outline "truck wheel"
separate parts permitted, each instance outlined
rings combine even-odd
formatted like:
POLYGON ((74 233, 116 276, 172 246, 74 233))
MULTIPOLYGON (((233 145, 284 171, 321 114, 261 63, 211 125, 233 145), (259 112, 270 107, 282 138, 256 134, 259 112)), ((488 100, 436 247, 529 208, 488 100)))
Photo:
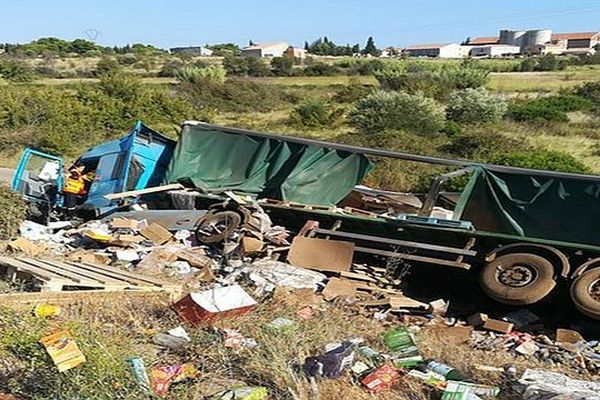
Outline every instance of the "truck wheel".
POLYGON ((570 289, 570 295, 575 305, 582 313, 595 319, 600 319, 600 268, 596 268, 585 272, 574 280, 570 289))
POLYGON ((237 213, 233 211, 222 211, 207 215, 199 224, 195 231, 196 237, 199 242, 208 244, 221 242, 229 238, 240 225, 241 223, 241 216, 237 213))
POLYGON ((484 266, 480 276, 481 286, 488 296, 501 303, 513 305, 526 305, 536 303, 548 295, 556 285, 553 265, 546 259, 537 255, 526 253, 515 253, 501 256, 484 266))

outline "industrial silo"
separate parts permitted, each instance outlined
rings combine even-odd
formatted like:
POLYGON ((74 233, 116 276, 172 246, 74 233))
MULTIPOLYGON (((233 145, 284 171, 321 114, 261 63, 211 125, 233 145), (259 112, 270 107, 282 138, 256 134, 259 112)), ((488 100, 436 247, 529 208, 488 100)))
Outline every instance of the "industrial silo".
POLYGON ((551 41, 552 34, 552 30, 543 29, 545 30, 531 30, 527 31, 524 40, 523 47, 528 48, 533 48, 537 46, 545 44, 551 41))
POLYGON ((522 46, 522 42, 526 32, 521 30, 500 30, 499 35, 500 38, 499 43, 504 44, 515 46, 522 46))

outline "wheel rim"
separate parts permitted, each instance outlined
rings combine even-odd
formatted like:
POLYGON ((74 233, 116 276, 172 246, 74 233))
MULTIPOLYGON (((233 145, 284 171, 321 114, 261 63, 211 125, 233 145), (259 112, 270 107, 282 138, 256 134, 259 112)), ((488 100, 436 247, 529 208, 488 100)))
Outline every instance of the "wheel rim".
POLYGON ((588 288, 588 292, 591 298, 598 302, 600 302, 600 276, 599 278, 592 282, 590 284, 588 288))
POLYGON ((514 264, 509 266, 499 266, 498 268, 496 277, 499 282, 507 286, 518 288, 524 287, 534 282, 537 278, 538 274, 535 268, 526 264, 514 264))

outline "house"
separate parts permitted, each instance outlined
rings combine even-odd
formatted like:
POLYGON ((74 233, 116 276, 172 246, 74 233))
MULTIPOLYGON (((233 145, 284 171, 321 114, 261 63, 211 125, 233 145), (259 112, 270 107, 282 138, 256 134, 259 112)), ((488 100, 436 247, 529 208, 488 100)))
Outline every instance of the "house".
POLYGON ((242 55, 246 57, 255 57, 259 58, 264 57, 282 57, 286 50, 290 47, 288 43, 284 42, 274 42, 270 43, 262 43, 248 46, 241 49, 242 55))
POLYGON ((412 57, 421 57, 444 58, 461 58, 461 45, 454 43, 450 43, 446 44, 430 44, 416 45, 410 46, 404 49, 404 53, 412 57))
POLYGON ((305 59, 307 55, 307 51, 304 49, 291 46, 290 46, 285 50, 285 55, 299 59, 305 59))
POLYGON ((211 56, 214 52, 212 50, 206 47, 202 46, 189 46, 187 47, 176 47, 169 50, 171 54, 189 54, 199 56, 211 56))
POLYGON ((575 33, 562 33, 552 34, 551 39, 552 43, 564 43, 567 50, 572 49, 592 49, 600 43, 600 32, 577 32, 575 33))
POLYGON ((402 50, 394 47, 388 47, 386 48, 381 50, 380 56, 378 57, 385 58, 395 57, 401 54, 402 50))
POLYGON ((515 46, 502 44, 489 44, 491 45, 473 46, 471 47, 469 55, 473 57, 482 57, 486 58, 503 57, 508 57, 517 55, 521 53, 521 49, 519 46, 515 46))

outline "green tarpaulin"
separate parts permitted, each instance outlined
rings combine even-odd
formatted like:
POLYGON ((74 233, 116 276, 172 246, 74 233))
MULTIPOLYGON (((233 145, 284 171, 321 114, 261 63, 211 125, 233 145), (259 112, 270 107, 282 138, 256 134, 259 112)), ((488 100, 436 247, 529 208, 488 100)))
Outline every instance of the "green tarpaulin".
POLYGON ((342 200, 372 167, 370 161, 363 155, 345 151, 340 151, 312 145, 288 142, 275 136, 225 131, 212 126, 184 124, 166 175, 166 182, 189 181, 202 191, 209 192, 228 190, 307 204, 324 205, 333 205, 342 200))
POLYGON ((475 167, 475 171, 459 201, 456 212, 456 218, 472 222, 477 230, 568 242, 585 243, 595 245, 600 245, 600 236, 598 232, 600 225, 600 184, 598 180, 575 177, 558 177, 539 175, 532 173, 512 173, 496 171, 491 168, 475 167))

